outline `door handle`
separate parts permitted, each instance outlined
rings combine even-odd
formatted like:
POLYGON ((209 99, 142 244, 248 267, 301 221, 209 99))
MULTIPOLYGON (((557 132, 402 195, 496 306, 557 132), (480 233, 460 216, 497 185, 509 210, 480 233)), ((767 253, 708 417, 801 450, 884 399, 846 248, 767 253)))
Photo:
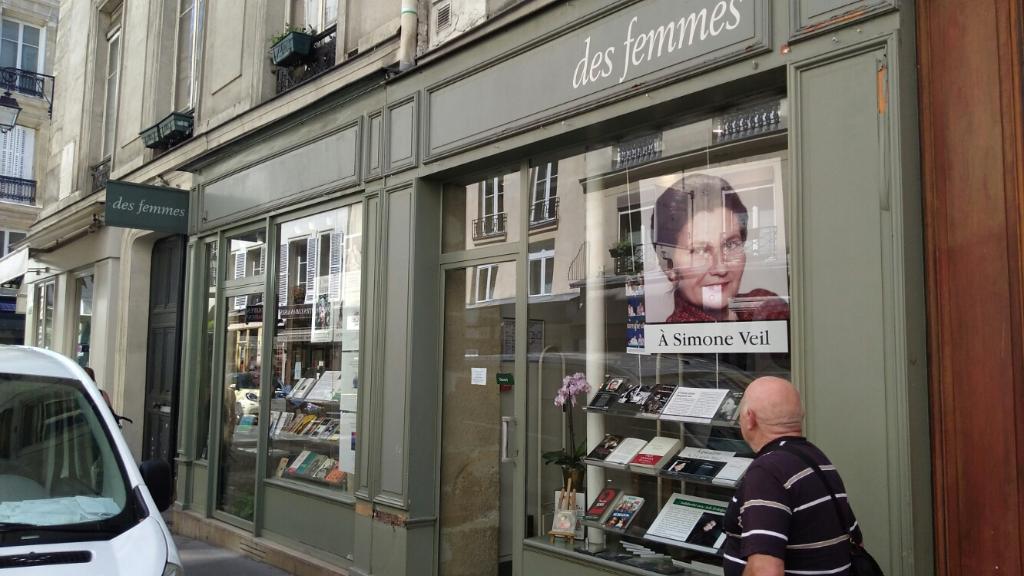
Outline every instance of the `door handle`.
POLYGON ((510 432, 514 425, 514 418, 510 416, 503 416, 501 419, 501 451, 500 462, 503 463, 514 461, 515 455, 509 445, 511 440, 511 436, 510 432))

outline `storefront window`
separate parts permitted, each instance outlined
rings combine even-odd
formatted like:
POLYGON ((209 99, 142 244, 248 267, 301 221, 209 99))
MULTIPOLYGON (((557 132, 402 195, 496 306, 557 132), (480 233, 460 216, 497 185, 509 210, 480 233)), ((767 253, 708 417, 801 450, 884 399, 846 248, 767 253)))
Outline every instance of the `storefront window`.
MULTIPOLYGON (((479 178, 464 186, 450 185, 446 187, 443 198, 444 228, 442 243, 444 252, 459 251, 487 245, 515 242, 518 238, 519 207, 521 203, 520 180, 518 171, 504 174, 492 174, 479 178)), ((548 198, 542 194, 552 194, 550 185, 541 185, 541 198, 548 198)), ((537 218, 543 219, 546 212, 538 212, 537 218)))
POLYGON ((581 516, 574 550, 622 561, 635 556, 623 542, 638 542, 674 561, 720 565, 721 516, 752 453, 738 432, 736 406, 749 382, 762 375, 789 377, 789 284, 784 209, 787 160, 785 132, 776 125, 725 141, 716 119, 708 119, 630 138, 576 155, 533 163, 535 199, 548 175, 558 174, 557 196, 561 213, 579 215, 549 230, 530 231, 528 318, 544 319, 542 353, 528 354, 527 447, 527 534, 546 535, 555 525, 559 491, 571 478, 581 516), (572 396, 584 380, 591 390, 572 396), (609 502, 585 515, 586 510, 603 499, 609 502), (700 509, 714 517, 689 512, 700 509))
POLYGON ((90 359, 90 348, 93 286, 94 278, 93 274, 77 278, 76 283, 77 317, 77 330, 75 344, 76 361, 81 366, 88 366, 90 359))
POLYGON ((56 282, 52 280, 37 285, 36 292, 36 307, 37 329, 36 342, 38 346, 51 350, 54 344, 53 339, 54 306, 55 298, 56 282))
POLYGON ((262 362, 263 316, 263 297, 260 292, 226 298, 225 304, 226 313, 223 398, 221 416, 220 462, 218 496, 218 508, 245 520, 253 520, 260 402, 260 369, 262 362))
POLYGON ((217 243, 208 243, 205 247, 205 260, 204 273, 206 278, 204 284, 207 295, 204 311, 200 320, 202 327, 202 341, 199 351, 200 356, 196 448, 197 459, 208 460, 210 407, 212 384, 212 373, 216 311, 217 263, 217 243))
POLYGON ((319 486, 350 493, 355 489, 355 460, 358 393, 362 242, 362 207, 354 205, 285 222, 279 226, 276 321, 273 354, 274 397, 271 401, 268 431, 270 436, 267 472, 269 477, 319 486))

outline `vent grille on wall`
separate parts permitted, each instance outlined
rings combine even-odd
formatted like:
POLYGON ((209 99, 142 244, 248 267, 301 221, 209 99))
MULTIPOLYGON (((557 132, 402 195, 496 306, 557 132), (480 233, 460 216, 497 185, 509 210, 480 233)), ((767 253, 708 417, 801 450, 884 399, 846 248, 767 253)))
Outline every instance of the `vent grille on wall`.
POLYGON ((436 30, 440 32, 447 29, 451 24, 451 7, 450 2, 445 2, 436 6, 436 30))

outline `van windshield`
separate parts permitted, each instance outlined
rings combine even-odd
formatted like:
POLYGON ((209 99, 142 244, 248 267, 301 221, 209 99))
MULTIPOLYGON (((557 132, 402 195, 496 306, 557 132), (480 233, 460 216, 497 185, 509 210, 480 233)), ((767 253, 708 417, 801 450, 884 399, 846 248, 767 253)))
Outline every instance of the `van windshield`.
POLYGON ((0 373, 0 532, 19 528, 60 527, 89 523, 96 525, 123 515, 128 499, 125 476, 116 456, 109 436, 94 406, 87 397, 82 383, 75 380, 0 373))

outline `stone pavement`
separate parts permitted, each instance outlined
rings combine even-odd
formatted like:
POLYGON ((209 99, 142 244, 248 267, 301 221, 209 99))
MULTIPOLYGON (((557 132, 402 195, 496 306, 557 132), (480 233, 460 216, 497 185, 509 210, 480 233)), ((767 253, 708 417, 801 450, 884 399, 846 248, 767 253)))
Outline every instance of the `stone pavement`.
POLYGON ((267 564, 262 563, 237 552, 216 547, 206 542, 189 538, 175 534, 173 537, 178 549, 186 576, 288 576, 288 573, 267 564))

